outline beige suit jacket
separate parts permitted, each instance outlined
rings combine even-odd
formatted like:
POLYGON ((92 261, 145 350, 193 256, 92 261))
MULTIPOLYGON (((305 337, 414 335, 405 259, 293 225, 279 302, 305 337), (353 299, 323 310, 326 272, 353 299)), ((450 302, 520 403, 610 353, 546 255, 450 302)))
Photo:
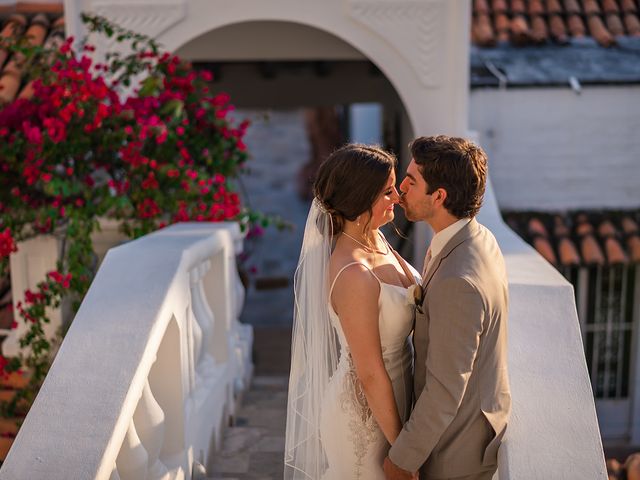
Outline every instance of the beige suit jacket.
POLYGON ((414 336, 415 358, 414 391, 416 402, 410 418, 389 452, 390 459, 400 467, 410 471, 421 469, 426 478, 445 478, 469 475, 496 468, 498 448, 504 435, 510 411, 511 401, 507 370, 507 330, 508 286, 503 257, 493 234, 473 219, 454 236, 433 260, 423 280, 424 300, 416 312, 414 336))

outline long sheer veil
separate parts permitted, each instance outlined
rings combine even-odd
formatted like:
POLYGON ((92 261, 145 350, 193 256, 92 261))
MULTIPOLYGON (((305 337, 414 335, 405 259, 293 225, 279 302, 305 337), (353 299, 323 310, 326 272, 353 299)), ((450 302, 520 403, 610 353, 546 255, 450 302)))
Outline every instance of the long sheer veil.
POLYGON ((300 256, 294 278, 294 289, 295 299, 292 338, 292 350, 288 397, 284 468, 284 480, 320 479, 328 466, 320 435, 320 424, 321 402, 330 378, 337 366, 337 346, 335 334, 329 318, 328 303, 328 270, 331 251, 332 231, 331 216, 318 199, 314 198, 307 219, 300 256))

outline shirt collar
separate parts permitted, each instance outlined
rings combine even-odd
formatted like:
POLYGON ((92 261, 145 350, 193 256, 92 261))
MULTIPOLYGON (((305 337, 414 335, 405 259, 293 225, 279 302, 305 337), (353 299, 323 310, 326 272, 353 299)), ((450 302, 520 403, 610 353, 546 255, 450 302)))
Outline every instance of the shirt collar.
POLYGON ((469 218, 462 218, 439 232, 434 236, 429 247, 431 251, 431 259, 438 255, 450 240, 465 226, 472 220, 469 218))

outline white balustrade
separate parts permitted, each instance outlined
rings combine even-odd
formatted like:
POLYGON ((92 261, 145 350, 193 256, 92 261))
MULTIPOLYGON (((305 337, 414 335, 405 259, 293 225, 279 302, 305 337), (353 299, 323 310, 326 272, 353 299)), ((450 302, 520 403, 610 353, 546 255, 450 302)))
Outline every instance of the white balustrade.
POLYGON ((252 327, 238 324, 242 295, 235 262, 242 236, 236 223, 204 224, 186 223, 172 226, 110 250, 81 306, 44 383, 0 471, 0 479, 111 479, 161 480, 190 478, 194 460, 207 460, 212 450, 218 446, 222 429, 236 408, 234 390, 239 385, 247 386, 252 370, 249 353, 252 339, 252 327))

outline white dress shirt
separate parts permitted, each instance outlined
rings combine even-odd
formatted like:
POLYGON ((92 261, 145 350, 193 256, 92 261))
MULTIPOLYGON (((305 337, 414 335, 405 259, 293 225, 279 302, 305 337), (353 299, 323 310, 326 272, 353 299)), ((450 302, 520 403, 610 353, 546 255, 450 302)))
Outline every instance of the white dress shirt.
POLYGON ((472 220, 469 218, 462 218, 435 234, 427 251, 425 258, 423 272, 423 278, 431 262, 442 250, 451 239, 465 226, 472 220))

